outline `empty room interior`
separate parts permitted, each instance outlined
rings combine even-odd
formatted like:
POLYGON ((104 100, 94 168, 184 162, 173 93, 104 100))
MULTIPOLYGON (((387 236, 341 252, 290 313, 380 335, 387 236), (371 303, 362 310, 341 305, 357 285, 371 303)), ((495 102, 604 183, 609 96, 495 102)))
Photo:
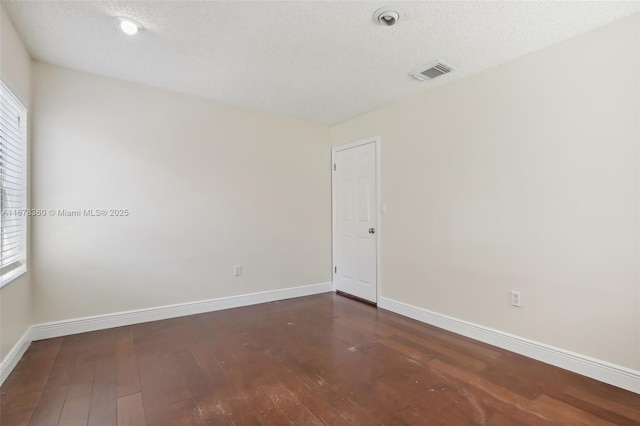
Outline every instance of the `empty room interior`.
POLYGON ((640 425, 640 2, 380 1, 128 1, 0 0, 0 425, 435 425, 640 425))

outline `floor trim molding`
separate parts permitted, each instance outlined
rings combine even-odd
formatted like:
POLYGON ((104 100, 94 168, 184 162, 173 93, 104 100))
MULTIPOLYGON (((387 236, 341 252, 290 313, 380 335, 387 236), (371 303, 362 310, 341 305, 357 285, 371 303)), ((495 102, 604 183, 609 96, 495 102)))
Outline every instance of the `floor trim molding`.
POLYGON ((332 283, 322 283, 261 292, 190 302, 107 314, 39 324, 33 326, 33 341, 50 338, 135 324, 209 312, 287 299, 332 291, 332 283))
POLYGON ((32 327, 29 327, 16 343, 5 357, 0 362, 0 385, 2 385, 11 372, 13 370, 24 354, 32 341, 32 327))
POLYGON ((129 325, 233 308, 329 292, 333 292, 333 282, 322 283, 219 298, 192 302, 99 315, 32 325, 24 334, 0 363, 0 385, 4 382, 23 355, 32 341, 33 341, 129 325))
MULTIPOLYGON (((33 325, 26 331, 0 363, 0 385, 4 382, 22 357, 32 341, 140 323, 239 307, 329 292, 333 292, 333 283, 323 283, 199 301, 66 320, 33 325)), ((378 307, 441 328, 586 376, 636 393, 640 394, 640 372, 624 367, 494 329, 434 312, 381 296, 378 301, 378 307)))
POLYGON ((416 320, 520 354, 600 381, 640 394, 640 371, 634 370, 566 350, 487 327, 431 311, 381 296, 378 301, 378 307, 416 320))

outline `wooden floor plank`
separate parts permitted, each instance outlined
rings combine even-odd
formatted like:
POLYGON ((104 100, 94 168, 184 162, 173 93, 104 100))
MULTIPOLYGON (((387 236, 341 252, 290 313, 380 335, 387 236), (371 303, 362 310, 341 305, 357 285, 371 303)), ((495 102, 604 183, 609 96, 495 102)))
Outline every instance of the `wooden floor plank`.
POLYGON ((196 398, 175 402, 170 408, 171 416, 167 423, 168 426, 204 426, 207 424, 203 415, 198 406, 196 398))
POLYGON ((33 342, 0 389, 0 425, 26 425, 29 421, 38 402, 49 377, 62 343, 62 337, 43 341, 33 342))
POLYGON ((209 374, 209 370, 201 364, 191 351, 181 351, 175 354, 179 370, 179 373, 183 378, 188 387, 190 395, 194 397, 202 395, 210 392, 215 382, 209 374))
POLYGON ((95 362, 83 362, 77 361, 73 373, 64 403, 59 423, 60 425, 71 426, 86 426, 88 422, 95 369, 95 362))
POLYGON ((516 410, 523 410, 550 422, 561 424, 581 424, 609 426, 614 424, 592 414, 576 408, 543 394, 532 400, 524 398, 507 389, 493 383, 474 372, 455 367, 436 359, 429 363, 430 367, 442 373, 458 380, 461 386, 468 385, 468 391, 477 390, 488 393, 500 401, 512 403, 516 410))
POLYGON ((153 355, 140 356, 137 358, 141 380, 141 386, 146 418, 151 423, 157 422, 161 419, 165 419, 171 416, 170 406, 179 401, 192 398, 193 396, 190 391, 174 354, 169 348, 165 348, 165 352, 159 352, 153 355))
POLYGON ((640 425, 640 396, 567 371, 332 294, 312 296, 74 335, 33 343, 4 384, 0 398, 0 425, 170 426, 307 424, 312 425, 476 425, 640 425))
POLYGON ((115 356, 111 356, 100 359, 96 363, 93 387, 91 397, 88 426, 115 426, 117 423, 117 369, 115 356))
POLYGON ((567 394, 599 406, 609 411, 614 412, 624 417, 626 417, 640 424, 640 397, 639 395, 631 405, 625 405, 617 400, 613 400, 602 397, 595 394, 586 389, 578 388, 573 386, 569 386, 563 391, 567 394))
POLYGON ((36 426, 57 425, 60 419, 65 400, 75 365, 76 365, 77 354, 74 350, 75 345, 75 339, 69 336, 63 339, 62 347, 58 353, 53 367, 35 408, 31 419, 29 425, 36 426))
POLYGON ((132 335, 130 331, 127 336, 117 341, 116 346, 117 374, 117 393, 118 397, 124 396, 140 392, 140 383, 136 358, 132 335))
POLYGON ((142 395, 139 391, 138 393, 131 394, 117 398, 117 426, 146 426, 146 421, 142 399, 142 395))

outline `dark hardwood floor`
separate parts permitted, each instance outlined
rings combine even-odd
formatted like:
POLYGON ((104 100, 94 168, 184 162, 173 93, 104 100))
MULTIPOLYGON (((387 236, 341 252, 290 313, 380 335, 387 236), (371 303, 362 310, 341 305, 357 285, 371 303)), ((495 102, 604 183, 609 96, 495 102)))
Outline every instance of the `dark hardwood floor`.
POLYGON ((640 425, 640 397, 632 393, 342 297, 330 293, 277 302, 34 342, 2 387, 0 422, 1 426, 32 425, 256 425, 402 425, 535 425, 544 424, 571 425, 640 425))

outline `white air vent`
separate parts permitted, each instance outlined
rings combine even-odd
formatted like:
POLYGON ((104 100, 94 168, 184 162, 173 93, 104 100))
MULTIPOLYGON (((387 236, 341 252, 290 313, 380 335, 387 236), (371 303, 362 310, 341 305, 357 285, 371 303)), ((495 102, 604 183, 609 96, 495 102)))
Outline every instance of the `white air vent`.
POLYGON ((410 75, 417 79, 424 81, 428 81, 441 75, 446 74, 454 70, 455 68, 441 60, 438 60, 433 62, 419 68, 411 72, 410 75))

